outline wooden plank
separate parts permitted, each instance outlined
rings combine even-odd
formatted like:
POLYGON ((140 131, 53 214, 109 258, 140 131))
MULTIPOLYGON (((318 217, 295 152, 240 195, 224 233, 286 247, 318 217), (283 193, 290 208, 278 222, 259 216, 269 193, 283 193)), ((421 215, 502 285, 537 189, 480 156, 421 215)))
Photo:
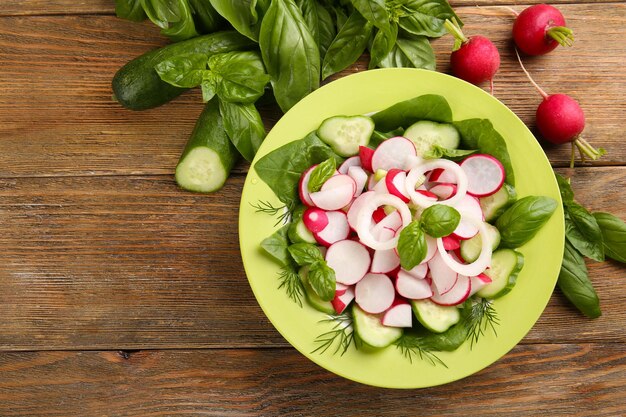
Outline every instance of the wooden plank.
MULTIPOLYGON (((170 176, 138 177, 18 178, 0 180, 0 318, 0 350, 59 349, 128 349, 176 347, 285 346, 285 342, 269 323, 258 306, 249 288, 240 260, 236 222, 243 176, 232 178, 222 192, 205 196, 179 191, 170 176)), ((602 299, 604 314, 600 319, 592 321, 580 316, 559 296, 554 296, 548 309, 526 339, 525 343, 572 341, 626 341, 623 330, 626 323, 626 291, 623 284, 624 267, 614 262, 599 264, 589 262, 590 273, 602 299)), ((588 168, 577 170, 573 183, 580 202, 594 209, 612 208, 615 213, 626 213, 626 168, 588 168), (608 189, 596 184, 611 184, 608 189)))
MULTIPOLYGON (((0 19, 0 83, 3 93, 0 98, 0 177, 112 174, 171 174, 184 144, 202 107, 198 92, 192 92, 161 108, 143 112, 126 111, 111 100, 110 82, 115 70, 134 57, 165 42, 156 28, 148 24, 136 24, 108 16, 49 16, 45 17, 9 17, 0 19)), ((626 46, 621 40, 625 5, 606 7, 586 5, 563 5, 577 37, 576 45, 569 50, 561 49, 546 57, 527 59, 528 68, 547 91, 571 94, 580 100, 587 115, 586 137, 595 145, 609 149, 609 154, 599 164, 625 164, 626 150, 622 145, 623 120, 626 70, 621 63, 626 57, 626 46)), ((459 13, 465 21, 467 34, 481 33, 492 38, 501 51, 503 59, 501 71, 495 81, 495 95, 530 125, 539 99, 515 62, 509 44, 511 17, 504 9, 460 8, 459 13)), ((440 71, 446 71, 451 38, 445 37, 434 42, 440 71)), ((568 146, 547 151, 551 160, 558 165, 565 165, 569 157, 568 146)), ((264 111, 268 129, 280 115, 276 109, 264 111)), ((365 57, 340 75, 367 69, 365 57)), ((245 172, 245 163, 238 171, 245 172)))
POLYGON ((117 352, 33 352, 0 354, 0 413, 4 416, 164 416, 283 416, 323 415, 344 416, 368 415, 387 416, 465 416, 469 415, 506 416, 550 415, 555 416, 616 416, 626 414, 626 393, 623 388, 626 371, 626 344, 567 344, 520 346, 488 368, 463 380, 442 386, 418 390, 389 390, 362 385, 336 376, 318 367, 293 349, 144 351, 128 354, 117 352))

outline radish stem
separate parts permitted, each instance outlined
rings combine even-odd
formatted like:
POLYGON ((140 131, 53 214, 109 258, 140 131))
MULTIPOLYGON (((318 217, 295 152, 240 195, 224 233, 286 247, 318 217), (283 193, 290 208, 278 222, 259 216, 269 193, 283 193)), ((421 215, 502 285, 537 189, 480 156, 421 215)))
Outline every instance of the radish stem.
POLYGON ((571 47, 574 41, 574 36, 572 30, 564 26, 557 26, 551 28, 547 30, 547 36, 548 36, 556 41, 562 46, 571 47))
POLYGON ((528 72, 525 68, 523 64, 519 54, 517 48, 515 48, 515 52, 519 63, 523 71, 531 83, 536 89, 543 98, 545 99, 549 96, 548 95, 532 78, 528 72))
POLYGON ((453 52, 459 49, 463 43, 467 42, 468 38, 464 35, 458 23, 455 18, 453 18, 454 22, 446 19, 444 23, 444 26, 453 37, 455 38, 455 42, 453 48, 453 52))
POLYGON ((570 168, 574 168, 575 164, 575 156, 576 146, 574 142, 571 142, 571 153, 570 164, 570 168))
POLYGON ((512 8, 508 6, 501 6, 504 8, 508 10, 516 16, 516 17, 519 16, 519 12, 518 12, 512 8))

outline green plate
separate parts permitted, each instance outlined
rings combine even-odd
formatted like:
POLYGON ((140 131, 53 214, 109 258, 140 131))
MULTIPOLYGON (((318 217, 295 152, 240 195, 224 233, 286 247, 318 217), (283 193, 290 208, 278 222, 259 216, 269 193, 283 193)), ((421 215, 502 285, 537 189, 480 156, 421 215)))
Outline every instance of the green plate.
MULTIPOLYGON (((553 291, 561 264, 564 241, 564 220, 561 206, 533 240, 521 248, 526 261, 513 292, 494 302, 500 321, 496 336, 488 331, 471 350, 468 342, 454 352, 442 352, 437 355, 448 366, 434 365, 419 359, 410 363, 394 345, 375 352, 356 351, 352 346, 345 355, 332 354, 333 348, 322 354, 314 353, 316 336, 331 329, 331 324, 320 322, 325 316, 306 304, 301 308, 288 297, 283 289, 278 289, 278 266, 260 250, 260 242, 278 228, 275 217, 256 212, 251 205, 261 200, 268 200, 277 206, 282 205, 267 185, 261 181, 252 168, 245 181, 240 208, 239 228, 241 252, 249 283, 264 313, 286 340, 304 355, 319 365, 340 376, 369 385, 392 388, 418 388, 439 385, 466 377, 490 365, 508 352, 524 337, 541 315, 553 291)), ((548 160, 532 134, 518 117, 497 99, 471 84, 441 73, 412 69, 382 69, 358 73, 332 82, 306 97, 281 118, 266 138, 252 165, 261 157, 285 143, 301 138, 318 127, 323 120, 334 115, 364 114, 381 110, 397 102, 425 94, 438 94, 444 96, 452 108, 454 119, 487 118, 505 138, 516 176, 516 187, 519 196, 542 195, 561 201, 555 178, 548 160)))

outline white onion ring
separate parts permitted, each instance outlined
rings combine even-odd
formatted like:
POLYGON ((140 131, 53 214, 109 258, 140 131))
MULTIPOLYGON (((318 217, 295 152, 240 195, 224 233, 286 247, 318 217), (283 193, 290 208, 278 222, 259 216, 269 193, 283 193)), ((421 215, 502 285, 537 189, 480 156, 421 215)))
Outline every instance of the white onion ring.
POLYGON ((417 166, 411 169, 407 175, 405 183, 406 193, 410 197, 412 202, 422 207, 429 207, 435 204, 443 204, 452 206, 463 198, 467 192, 468 180, 466 174, 459 165, 451 161, 442 159, 436 159, 417 166), (455 174, 457 181, 457 190, 455 195, 446 200, 438 201, 433 201, 415 190, 415 186, 425 172, 430 171, 437 168, 450 170, 455 174))
POLYGON ((400 234, 398 234, 390 240, 382 241, 375 239, 370 230, 372 215, 377 208, 384 205, 388 205, 397 209, 402 219, 402 228, 406 227, 412 220, 411 212, 406 204, 399 198, 390 194, 375 194, 370 197, 363 204, 358 213, 356 230, 360 241, 367 246, 375 250, 386 250, 396 248, 400 234))
POLYGON ((481 252, 478 258, 473 263, 467 264, 462 264, 449 255, 444 247, 442 238, 437 238, 437 247, 441 257, 448 267, 459 274, 471 277, 476 276, 483 272, 491 264, 492 248, 492 243, 489 238, 488 232, 484 222, 471 216, 467 216, 464 218, 478 227, 481 238, 481 252))

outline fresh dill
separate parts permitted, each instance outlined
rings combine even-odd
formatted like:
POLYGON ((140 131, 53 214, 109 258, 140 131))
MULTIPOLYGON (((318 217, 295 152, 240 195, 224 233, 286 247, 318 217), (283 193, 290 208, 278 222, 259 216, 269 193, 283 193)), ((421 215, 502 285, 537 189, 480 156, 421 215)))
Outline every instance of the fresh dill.
POLYGON ((401 352, 404 357, 412 364, 414 359, 425 360, 434 366, 441 365, 448 369, 446 364, 436 355, 430 347, 425 344, 419 336, 405 332, 394 344, 401 352))
POLYGON ((328 315, 326 319, 320 321, 320 323, 334 323, 333 327, 331 330, 321 334, 313 342, 320 345, 310 353, 314 353, 319 352, 321 355, 334 345, 335 347, 333 354, 340 353, 342 357, 353 343, 356 349, 358 349, 358 344, 354 334, 353 324, 353 318, 349 313, 345 312, 338 315, 328 315))
POLYGON ((283 266, 279 273, 279 279, 280 283, 278 287, 279 289, 284 288, 289 298, 291 299, 301 307, 302 307, 302 298, 304 294, 304 289, 303 284, 300 277, 297 272, 290 266, 283 266))
POLYGON ((483 334, 490 328, 497 337, 496 325, 499 325, 499 319, 497 313, 490 300, 480 298, 470 300, 470 304, 467 308, 467 314, 465 318, 465 325, 468 331, 467 339, 470 339, 470 347, 471 349, 483 334))
POLYGON ((290 218, 291 212, 288 207, 284 205, 277 207, 273 206, 269 201, 265 201, 259 200, 256 204, 250 203, 257 213, 263 213, 267 214, 271 216, 277 216, 277 222, 273 225, 276 226, 279 224, 285 224, 289 222, 290 218))

